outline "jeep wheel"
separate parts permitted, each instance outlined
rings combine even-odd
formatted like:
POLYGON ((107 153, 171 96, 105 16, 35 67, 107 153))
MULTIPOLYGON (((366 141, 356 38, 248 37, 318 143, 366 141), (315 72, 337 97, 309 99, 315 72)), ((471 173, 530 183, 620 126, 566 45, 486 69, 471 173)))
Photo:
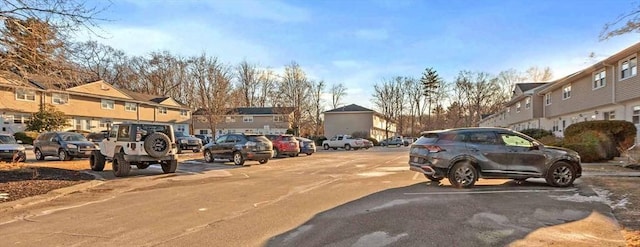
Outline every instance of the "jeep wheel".
POLYGON ((244 165, 245 160, 244 159, 244 158, 240 152, 237 151, 233 153, 233 161, 235 165, 239 165, 240 166, 244 165))
POLYGON ((119 154, 114 155, 114 158, 112 162, 112 169, 116 177, 123 177, 128 175, 130 171, 131 168, 129 162, 128 162, 124 159, 124 155, 121 153, 117 153, 119 154))
POLYGON ((92 151, 89 162, 90 162, 90 166, 91 170, 96 171, 102 171, 104 170, 105 162, 105 157, 98 151, 92 151))
POLYGON ((170 160, 162 163, 161 166, 164 173, 175 173, 178 164, 177 160, 170 160))
POLYGON ((548 170, 545 178, 547 183, 552 186, 557 187, 565 187, 569 186, 573 183, 576 178, 575 173, 576 175, 575 169, 567 162, 560 161, 553 164, 548 170))
POLYGON ((269 159, 262 159, 258 161, 260 165, 261 164, 265 164, 268 163, 269 159))
POLYGON ((34 152, 35 156, 37 160, 44 160, 45 158, 45 157, 42 153, 40 149, 36 148, 34 152))
POLYGON ((155 158, 160 158, 167 155, 171 148, 171 142, 169 137, 165 134, 161 132, 154 132, 148 136, 144 142, 144 148, 147 154, 155 158))
POLYGON ((462 161, 464 162, 459 162, 455 164, 449 172, 449 178, 448 176, 449 181, 454 187, 459 188, 468 188, 474 185, 478 178, 478 173, 476 169, 467 161, 462 161))
POLYGON ((61 148, 58 152, 58 156, 61 161, 68 161, 72 159, 72 157, 70 157, 66 151, 62 149, 61 148))
POLYGON ((204 153, 204 161, 210 163, 214 161, 214 158, 210 150, 205 150, 204 153))
POLYGON ((150 163, 138 163, 137 165, 136 163, 136 167, 139 169, 147 169, 150 165, 150 163))

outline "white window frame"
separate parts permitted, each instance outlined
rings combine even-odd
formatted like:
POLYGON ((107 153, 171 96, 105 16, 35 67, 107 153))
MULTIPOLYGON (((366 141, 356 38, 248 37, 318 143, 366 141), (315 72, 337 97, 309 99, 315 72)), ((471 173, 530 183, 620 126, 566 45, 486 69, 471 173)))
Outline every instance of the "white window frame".
POLYGON ((521 102, 517 102, 516 105, 516 113, 519 113, 521 110, 521 102))
POLYGON ((52 104, 57 105, 65 105, 69 104, 69 96, 68 94, 60 93, 52 93, 51 98, 52 104))
POLYGON ((115 102, 114 100, 110 100, 102 99, 101 102, 101 108, 107 110, 114 110, 115 108, 115 102))
POLYGON ((571 98, 572 85, 570 84, 567 85, 563 87, 562 88, 562 99, 565 100, 571 98))
POLYGON ((225 122, 230 123, 236 122, 236 120, 234 116, 226 116, 225 118, 225 122))
POLYGON ((181 109, 180 112, 180 116, 183 117, 188 117, 188 111, 186 110, 181 109))
POLYGON ((285 122, 285 116, 283 115, 274 115, 273 118, 273 122, 285 122))
POLYGON ((168 108, 166 107, 157 107, 158 114, 165 115, 169 114, 168 113, 168 108))
POLYGON ((634 54, 624 59, 619 62, 619 80, 621 81, 633 77, 637 75, 638 62, 638 58, 636 54, 634 54), (625 70, 628 70, 629 74, 625 77, 623 77, 624 75, 625 70), (624 67, 626 63, 627 68, 625 69, 624 67))
POLYGON ((525 100, 525 109, 530 109, 531 105, 531 97, 527 97, 525 100))
POLYGON ((606 86, 606 71, 607 70, 603 69, 594 73, 593 74, 593 82, 592 89, 594 90, 602 88, 606 86))
POLYGON ((640 124, 640 105, 639 105, 632 107, 632 122, 635 124, 640 124))
POLYGON ((551 93, 546 93, 545 96, 545 105, 551 105, 552 102, 551 93))
POLYGON ((246 123, 252 123, 254 121, 253 116, 243 116, 243 122, 246 123))
POLYGON ((125 111, 134 112, 138 111, 137 110, 137 106, 138 107, 137 103, 129 102, 125 102, 125 107, 124 105, 125 111))
POLYGON ((36 94, 35 90, 30 90, 21 88, 17 88, 15 92, 15 96, 16 100, 25 101, 35 102, 36 94))

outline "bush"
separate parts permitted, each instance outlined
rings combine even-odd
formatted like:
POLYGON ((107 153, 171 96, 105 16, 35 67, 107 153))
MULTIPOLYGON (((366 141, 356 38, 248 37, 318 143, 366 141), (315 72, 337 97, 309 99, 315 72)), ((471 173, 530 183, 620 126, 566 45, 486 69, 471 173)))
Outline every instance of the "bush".
POLYGON ((29 131, 25 132, 18 132, 14 134, 15 139, 18 140, 22 141, 23 144, 33 144, 33 140, 35 140, 39 134, 36 132, 29 131))
POLYGON ((361 138, 365 139, 370 137, 368 133, 369 132, 361 131, 356 131, 351 134, 352 137, 357 138, 361 138))
POLYGON ((626 143, 632 142, 636 135, 637 130, 634 124, 630 122, 619 120, 599 120, 597 121, 591 121, 576 123, 567 127, 565 131, 565 138, 571 139, 581 135, 586 132, 591 131, 595 131, 606 136, 608 138, 599 138, 604 141, 607 160, 620 155, 618 148, 626 143))
POLYGON ((582 162, 595 162, 603 160, 603 158, 598 155, 598 147, 596 144, 590 143, 569 143, 565 145, 565 147, 566 148, 573 150, 579 153, 582 162))
POLYGON ((549 136, 553 136, 553 133, 550 131, 542 129, 527 129, 520 131, 520 132, 533 138, 538 140, 544 137, 549 136))
POLYGON ((314 141, 316 145, 317 146, 321 146, 323 141, 328 139, 324 136, 314 136, 309 139, 315 140, 314 141))
POLYGON ((368 138, 364 138, 372 142, 374 146, 378 146, 379 144, 378 140, 374 139, 376 138, 369 137, 368 138))
POLYGON ((550 136, 546 136, 536 139, 539 141, 543 144, 547 146, 555 146, 562 147, 563 145, 563 139, 561 138, 556 137, 552 135, 550 136))
POLYGON ((594 162, 611 159, 613 154, 612 150, 610 150, 612 143, 611 139, 606 135, 598 131, 592 130, 588 130, 578 135, 565 138, 564 143, 564 147, 571 149, 579 153, 581 157, 583 162, 594 162))

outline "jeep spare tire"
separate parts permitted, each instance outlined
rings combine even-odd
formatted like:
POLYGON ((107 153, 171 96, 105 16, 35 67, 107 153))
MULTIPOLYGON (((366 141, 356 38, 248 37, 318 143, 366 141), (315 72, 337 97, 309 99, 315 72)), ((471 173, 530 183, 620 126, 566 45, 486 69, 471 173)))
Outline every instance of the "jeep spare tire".
POLYGON ((171 148, 171 142, 169 137, 165 134, 161 132, 156 132, 151 134, 145 139, 144 144, 144 148, 148 155, 153 156, 151 157, 159 158, 167 155, 171 148))

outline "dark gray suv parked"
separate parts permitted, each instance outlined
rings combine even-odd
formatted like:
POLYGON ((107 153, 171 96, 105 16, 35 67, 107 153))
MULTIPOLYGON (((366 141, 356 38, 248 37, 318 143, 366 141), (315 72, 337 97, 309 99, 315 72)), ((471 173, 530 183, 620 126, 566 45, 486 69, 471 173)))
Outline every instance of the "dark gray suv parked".
POLYGON ((571 186, 575 179, 581 176, 582 169, 578 153, 572 150, 556 147, 545 146, 532 138, 518 132, 501 128, 462 128, 456 129, 423 132, 421 137, 411 146, 409 164, 411 170, 422 173, 429 179, 433 181, 439 181, 446 177, 454 187, 472 187, 478 178, 504 178, 522 181, 528 178, 545 178, 547 183, 552 186, 562 187, 571 186))
POLYGON ((71 160, 74 158, 88 158, 94 150, 98 149, 95 143, 88 141, 82 134, 71 132, 46 132, 40 134, 33 143, 35 156, 37 160, 44 160, 46 156, 56 156, 61 160, 66 161, 71 160))

